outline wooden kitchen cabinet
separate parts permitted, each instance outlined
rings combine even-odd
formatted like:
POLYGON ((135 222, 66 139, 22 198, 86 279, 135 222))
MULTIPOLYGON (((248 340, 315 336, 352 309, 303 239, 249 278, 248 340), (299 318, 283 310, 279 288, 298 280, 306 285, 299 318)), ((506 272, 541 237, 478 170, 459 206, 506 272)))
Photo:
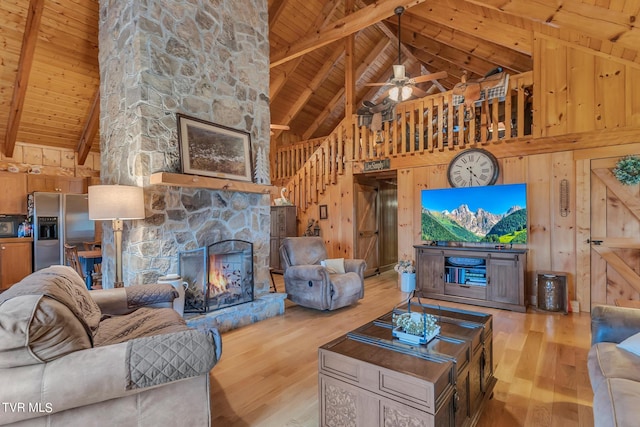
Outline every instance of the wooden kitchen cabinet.
POLYGON ((62 176, 29 174, 27 180, 27 190, 29 193, 34 192, 53 192, 68 193, 83 194, 87 193, 87 182, 85 178, 70 177, 62 176))
POLYGON ((0 214, 27 214, 27 181, 26 174, 20 173, 0 172, 0 200, 2 200, 2 207, 0 214))
POLYGON ((21 280, 32 272, 32 239, 20 238, 9 238, 5 239, 0 239, 0 291, 5 290, 21 280))

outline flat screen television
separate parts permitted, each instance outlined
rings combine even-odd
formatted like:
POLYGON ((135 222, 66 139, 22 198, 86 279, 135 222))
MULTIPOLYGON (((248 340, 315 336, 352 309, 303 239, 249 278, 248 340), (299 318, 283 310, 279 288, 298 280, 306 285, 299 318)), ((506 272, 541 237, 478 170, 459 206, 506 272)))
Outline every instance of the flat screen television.
POLYGON ((527 244, 526 183, 501 185, 421 190, 421 236, 423 241, 452 242, 470 242, 504 244, 527 244))

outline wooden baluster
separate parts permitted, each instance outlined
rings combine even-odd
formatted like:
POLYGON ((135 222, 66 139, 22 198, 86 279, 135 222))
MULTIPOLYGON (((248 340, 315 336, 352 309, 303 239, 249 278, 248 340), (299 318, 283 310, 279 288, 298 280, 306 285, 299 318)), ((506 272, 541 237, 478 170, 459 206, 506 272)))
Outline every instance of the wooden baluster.
POLYGON ((427 102, 426 107, 428 109, 427 114, 426 133, 427 131, 427 148, 429 152, 433 152, 434 148, 434 128, 433 124, 434 114, 434 99, 430 97, 427 102))
POLYGON ((512 138, 512 97, 511 82, 509 88, 508 88, 504 103, 504 116, 505 134, 504 139, 508 140, 512 138))
POLYGON ((491 115, 491 127, 493 135, 492 137, 492 141, 494 144, 499 142, 500 139, 499 134, 499 105, 500 103, 499 98, 493 98, 492 102, 491 115))
POLYGON ((481 104, 481 135, 482 133, 481 142, 483 144, 487 144, 488 139, 489 135, 488 128, 488 116, 489 112, 488 105, 488 101, 484 100, 481 104))
POLYGON ((464 105, 460 105, 454 108, 456 108, 458 126, 457 137, 457 142, 460 147, 464 147, 467 143, 466 138, 466 130, 467 132, 466 125, 464 120, 465 114, 465 110, 464 105))
POLYGON ((453 99, 450 91, 447 101, 447 141, 449 150, 454 150, 454 116, 456 112, 453 103, 453 99))
POLYGON ((437 112, 438 140, 439 150, 444 152, 445 143, 444 138, 445 134, 444 129, 444 118, 445 106, 444 99, 443 97, 438 100, 440 101, 437 107, 437 112))
POLYGON ((416 104, 417 103, 413 102, 410 109, 409 114, 409 128, 408 137, 409 153, 415 153, 416 151, 416 111, 416 104))
POLYGON ((524 82, 520 81, 518 86, 517 101, 517 122, 516 120, 517 137, 520 138, 524 136, 525 128, 525 120, 524 116, 525 110, 525 101, 526 103, 525 94, 525 87, 524 82))

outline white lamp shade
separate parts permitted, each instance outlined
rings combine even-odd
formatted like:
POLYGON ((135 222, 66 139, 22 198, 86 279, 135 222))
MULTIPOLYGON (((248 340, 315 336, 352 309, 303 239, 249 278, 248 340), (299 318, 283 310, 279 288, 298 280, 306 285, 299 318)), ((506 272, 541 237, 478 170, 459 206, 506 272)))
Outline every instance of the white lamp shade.
POLYGON ((400 91, 398 87, 397 86, 393 86, 389 91, 388 95, 391 100, 395 102, 397 102, 399 99, 400 91))
POLYGON ((89 216, 90 220, 110 220, 117 219, 121 220, 134 219, 145 219, 144 198, 143 188, 141 187, 118 185, 95 185, 88 187, 88 194, 89 216))
POLYGON ((413 91, 413 88, 410 86, 403 86, 402 89, 401 93, 402 101, 408 100, 411 96, 413 91))

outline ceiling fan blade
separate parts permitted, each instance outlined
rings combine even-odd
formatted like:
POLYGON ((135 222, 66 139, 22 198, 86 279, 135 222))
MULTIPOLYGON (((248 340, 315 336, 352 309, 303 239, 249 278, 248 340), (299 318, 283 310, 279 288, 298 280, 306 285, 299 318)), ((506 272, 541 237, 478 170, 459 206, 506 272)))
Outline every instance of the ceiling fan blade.
POLYGON ((421 89, 416 86, 414 86, 412 95, 413 97, 422 98, 428 96, 428 93, 425 91, 421 89))
POLYGON ((364 86, 371 87, 380 87, 388 85, 393 85, 393 83, 369 83, 364 85, 364 86))
POLYGON ((446 78, 449 74, 445 71, 440 71, 442 72, 433 73, 426 75, 417 76, 417 77, 411 79, 415 83, 419 83, 446 78))
MULTIPOLYGON (((389 95, 389 93, 391 89, 389 89, 380 95, 379 95, 375 102, 377 106, 378 105, 382 105, 382 104, 384 101, 389 95)), ((386 110, 386 107, 385 108, 386 110)))
POLYGON ((290 130, 290 128, 288 125, 270 124, 270 129, 281 130, 290 130))

